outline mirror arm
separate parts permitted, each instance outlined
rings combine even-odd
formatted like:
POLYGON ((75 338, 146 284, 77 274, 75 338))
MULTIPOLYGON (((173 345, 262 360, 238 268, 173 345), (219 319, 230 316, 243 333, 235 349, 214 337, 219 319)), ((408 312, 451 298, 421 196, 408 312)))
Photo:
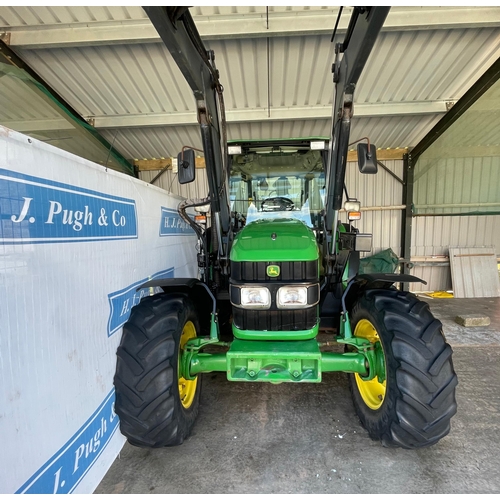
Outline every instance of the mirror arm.
POLYGON ((368 148, 369 153, 368 154, 369 156, 367 157, 371 158, 370 145, 371 144, 370 141, 369 137, 363 137, 349 144, 348 146, 351 146, 360 142, 364 140, 368 141, 367 142, 368 148))
POLYGON ((368 152, 367 153, 367 158, 370 159, 372 158, 370 143, 370 141, 368 137, 366 137, 367 143, 368 152))
POLYGON ((191 146, 184 145, 181 150, 181 158, 182 166, 183 168, 187 168, 188 165, 184 164, 187 162, 184 162, 184 152, 186 149, 190 149, 203 153, 205 152, 201 149, 195 148, 191 146))

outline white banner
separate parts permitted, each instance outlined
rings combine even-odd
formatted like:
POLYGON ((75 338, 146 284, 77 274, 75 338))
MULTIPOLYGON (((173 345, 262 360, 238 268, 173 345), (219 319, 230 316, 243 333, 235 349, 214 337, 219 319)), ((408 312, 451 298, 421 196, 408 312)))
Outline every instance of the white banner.
POLYGON ((132 309, 149 290, 136 291, 137 287, 151 278, 197 276, 195 232, 177 215, 176 208, 181 199, 151 185, 103 167, 0 126, 0 433, 2 440, 0 459, 0 493, 92 493, 125 442, 118 429, 118 418, 113 411, 114 396, 113 379, 116 363, 116 350, 120 340, 122 328, 132 309))

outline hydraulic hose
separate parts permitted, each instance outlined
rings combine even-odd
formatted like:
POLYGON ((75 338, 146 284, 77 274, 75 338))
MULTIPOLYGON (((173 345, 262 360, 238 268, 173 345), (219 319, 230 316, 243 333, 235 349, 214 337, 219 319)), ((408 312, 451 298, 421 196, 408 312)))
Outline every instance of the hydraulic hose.
POLYGON ((204 233, 201 227, 186 213, 186 209, 194 207, 199 206, 210 204, 210 196, 202 199, 187 199, 179 203, 177 210, 181 218, 194 230, 202 244, 205 257, 205 267, 208 272, 208 261, 209 255, 206 242, 204 237, 204 233))

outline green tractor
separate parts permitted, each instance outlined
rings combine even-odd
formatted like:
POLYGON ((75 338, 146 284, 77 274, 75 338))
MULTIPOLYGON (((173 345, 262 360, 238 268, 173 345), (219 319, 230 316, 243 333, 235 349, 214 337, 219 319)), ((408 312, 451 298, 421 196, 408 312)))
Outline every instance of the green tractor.
MULTIPOLYGON (((369 436, 385 445, 411 449, 432 445, 448 434, 456 410, 455 389, 458 381, 452 365, 452 352, 443 335, 441 323, 433 317, 427 304, 408 292, 400 291, 395 284, 422 280, 406 274, 358 274, 360 252, 371 250, 371 234, 361 234, 350 222, 358 217, 359 203, 346 197, 347 223, 340 222, 354 88, 389 10, 384 7, 355 7, 344 41, 336 45, 337 58, 333 68, 336 89, 331 137, 282 140, 226 141, 223 98, 213 53, 206 51, 186 7, 144 7, 149 16, 193 90, 197 105, 209 187, 208 198, 182 201, 178 209, 181 218, 193 228, 199 239, 199 278, 177 278, 149 281, 142 288, 160 287, 163 292, 145 298, 133 308, 117 352, 115 412, 120 416, 120 429, 132 445, 147 447, 179 446, 190 433, 198 413, 202 373, 225 372, 229 382, 320 383, 324 372, 347 372, 355 409, 369 436), (211 225, 207 228, 186 212, 194 210, 210 214, 211 225), (320 330, 331 337, 326 341, 317 341, 320 330), (332 352, 331 344, 341 347, 332 352)), ((188 147, 179 154, 179 182, 184 183, 195 180, 194 150, 188 147)), ((359 143, 358 160, 361 173, 376 173, 377 167, 375 145, 359 143)))

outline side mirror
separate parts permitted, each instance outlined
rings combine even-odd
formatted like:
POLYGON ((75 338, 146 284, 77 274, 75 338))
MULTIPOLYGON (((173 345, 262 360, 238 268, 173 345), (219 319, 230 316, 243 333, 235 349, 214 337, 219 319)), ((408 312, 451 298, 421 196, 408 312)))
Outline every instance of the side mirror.
POLYGON ((178 178, 180 184, 184 184, 192 182, 195 180, 195 153, 193 149, 187 149, 182 152, 178 154, 177 158, 178 162, 178 178))
POLYGON ((359 169, 362 174, 376 174, 378 170, 376 154, 376 148, 374 144, 370 144, 370 150, 368 150, 368 144, 364 143, 360 143, 357 145, 358 165, 359 169))

